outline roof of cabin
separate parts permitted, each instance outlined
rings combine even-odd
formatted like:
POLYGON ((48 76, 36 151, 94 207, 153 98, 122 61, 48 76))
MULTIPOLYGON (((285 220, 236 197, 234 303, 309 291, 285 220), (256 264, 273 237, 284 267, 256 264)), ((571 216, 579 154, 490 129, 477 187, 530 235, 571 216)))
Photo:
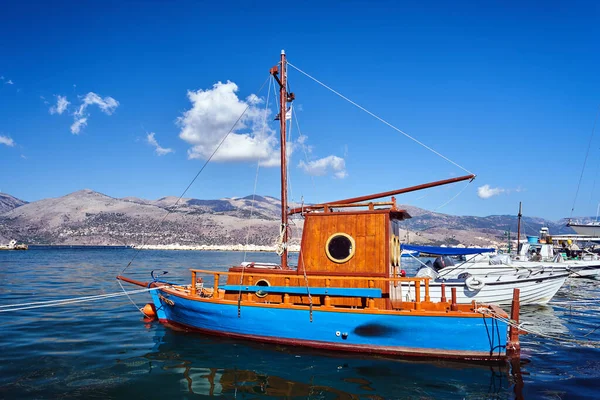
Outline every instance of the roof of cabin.
POLYGON ((411 215, 405 210, 396 209, 390 208, 385 209, 363 210, 356 210, 344 209, 340 211, 328 211, 324 212, 320 211, 313 211, 305 213, 305 217, 311 216, 312 217, 322 216, 341 215, 351 216, 353 215, 376 214, 389 214, 390 219, 397 220, 401 220, 410 219, 411 215))

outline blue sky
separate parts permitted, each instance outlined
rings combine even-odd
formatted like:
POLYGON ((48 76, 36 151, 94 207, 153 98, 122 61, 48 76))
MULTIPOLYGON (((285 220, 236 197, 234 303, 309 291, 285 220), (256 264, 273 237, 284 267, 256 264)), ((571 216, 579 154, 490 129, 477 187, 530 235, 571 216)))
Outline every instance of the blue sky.
MULTIPOLYGON (((267 165, 277 146, 271 142, 277 125, 262 126, 268 86, 257 92, 284 48, 292 63, 478 176, 469 186, 464 183, 398 197, 400 202, 456 215, 515 214, 520 200, 527 215, 556 219, 570 215, 600 99, 600 51, 600 6, 594 2, 488 2, 483 7, 477 2, 296 2, 281 8, 280 3, 124 1, 47 3, 26 1, 4 4, 0 19, 0 191, 28 201, 61 196, 86 187, 114 197, 134 196, 152 199, 181 193, 200 168, 206 155, 234 114, 251 100, 250 112, 223 153, 208 166, 185 196, 206 199, 253 194, 257 165, 260 160, 257 193, 279 197, 278 168, 267 165)), ((295 201, 318 202, 373 193, 461 175, 465 172, 413 142, 291 69, 289 75, 301 137, 294 122, 290 168, 291 196, 295 201)), ((595 132, 573 215, 595 215, 600 196, 600 132, 595 132)))

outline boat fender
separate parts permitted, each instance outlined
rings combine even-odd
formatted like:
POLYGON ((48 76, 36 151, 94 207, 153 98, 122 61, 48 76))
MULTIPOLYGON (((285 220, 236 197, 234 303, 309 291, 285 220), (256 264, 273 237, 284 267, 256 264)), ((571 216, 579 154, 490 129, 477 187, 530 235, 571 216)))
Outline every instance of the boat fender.
POLYGON ((157 315, 156 310, 154 304, 150 303, 148 303, 141 309, 140 309, 147 319, 152 320, 156 319, 157 315))
POLYGON ((482 289, 485 285, 485 284, 486 283, 481 280, 479 280, 472 276, 469 276, 465 281, 466 286, 471 290, 478 290, 482 289))

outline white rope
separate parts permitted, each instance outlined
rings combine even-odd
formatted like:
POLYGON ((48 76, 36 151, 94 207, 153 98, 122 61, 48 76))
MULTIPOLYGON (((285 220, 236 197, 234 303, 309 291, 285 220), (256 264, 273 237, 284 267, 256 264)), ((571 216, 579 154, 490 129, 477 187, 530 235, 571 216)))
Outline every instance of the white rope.
POLYGON ((468 186, 472 183, 472 180, 469 180, 462 190, 460 190, 457 194, 441 205, 434 209, 434 211, 437 211, 444 207, 454 200, 466 190, 468 186))
POLYGON ((283 241, 285 230, 287 229, 287 225, 285 224, 281 224, 280 234, 278 240, 277 239, 276 249, 275 251, 277 255, 281 256, 287 246, 287 244, 283 241))
POLYGON ((160 289, 158 286, 153 288, 148 288, 131 291, 119 292, 93 296, 88 296, 73 298, 58 300, 53 300, 41 302, 35 302, 16 304, 6 305, 0 306, 0 313, 4 312, 17 311, 23 310, 65 305, 101 300, 116 297, 147 292, 160 289))
POLYGON ((474 174, 465 168, 436 151, 393 125, 375 114, 356 103, 312 76, 297 67, 289 62, 287 64, 314 81, 331 91, 340 97, 378 120, 393 129, 420 145, 442 158, 470 174, 474 174))
POLYGON ((135 309, 139 311, 145 317, 149 317, 143 310, 143 309, 138 306, 127 292, 123 286, 121 282, 121 280, 117 280, 117 281, 121 288, 123 292, 124 293, 128 296, 127 297, 132 304, 134 305, 135 309))

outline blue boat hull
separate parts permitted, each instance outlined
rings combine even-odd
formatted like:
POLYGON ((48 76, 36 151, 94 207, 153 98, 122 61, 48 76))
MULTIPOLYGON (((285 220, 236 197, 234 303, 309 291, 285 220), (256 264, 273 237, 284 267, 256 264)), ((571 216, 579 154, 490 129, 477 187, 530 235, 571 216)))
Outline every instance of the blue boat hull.
POLYGON ((203 299, 193 300, 160 291, 151 292, 160 322, 212 334, 267 342, 355 352, 436 358, 452 358, 472 360, 506 359, 507 324, 496 319, 454 316, 380 313, 361 310, 322 310, 315 306, 311 316, 309 309, 285 308, 279 306, 257 303, 252 305, 242 304, 238 307, 237 302, 217 302, 203 299))

